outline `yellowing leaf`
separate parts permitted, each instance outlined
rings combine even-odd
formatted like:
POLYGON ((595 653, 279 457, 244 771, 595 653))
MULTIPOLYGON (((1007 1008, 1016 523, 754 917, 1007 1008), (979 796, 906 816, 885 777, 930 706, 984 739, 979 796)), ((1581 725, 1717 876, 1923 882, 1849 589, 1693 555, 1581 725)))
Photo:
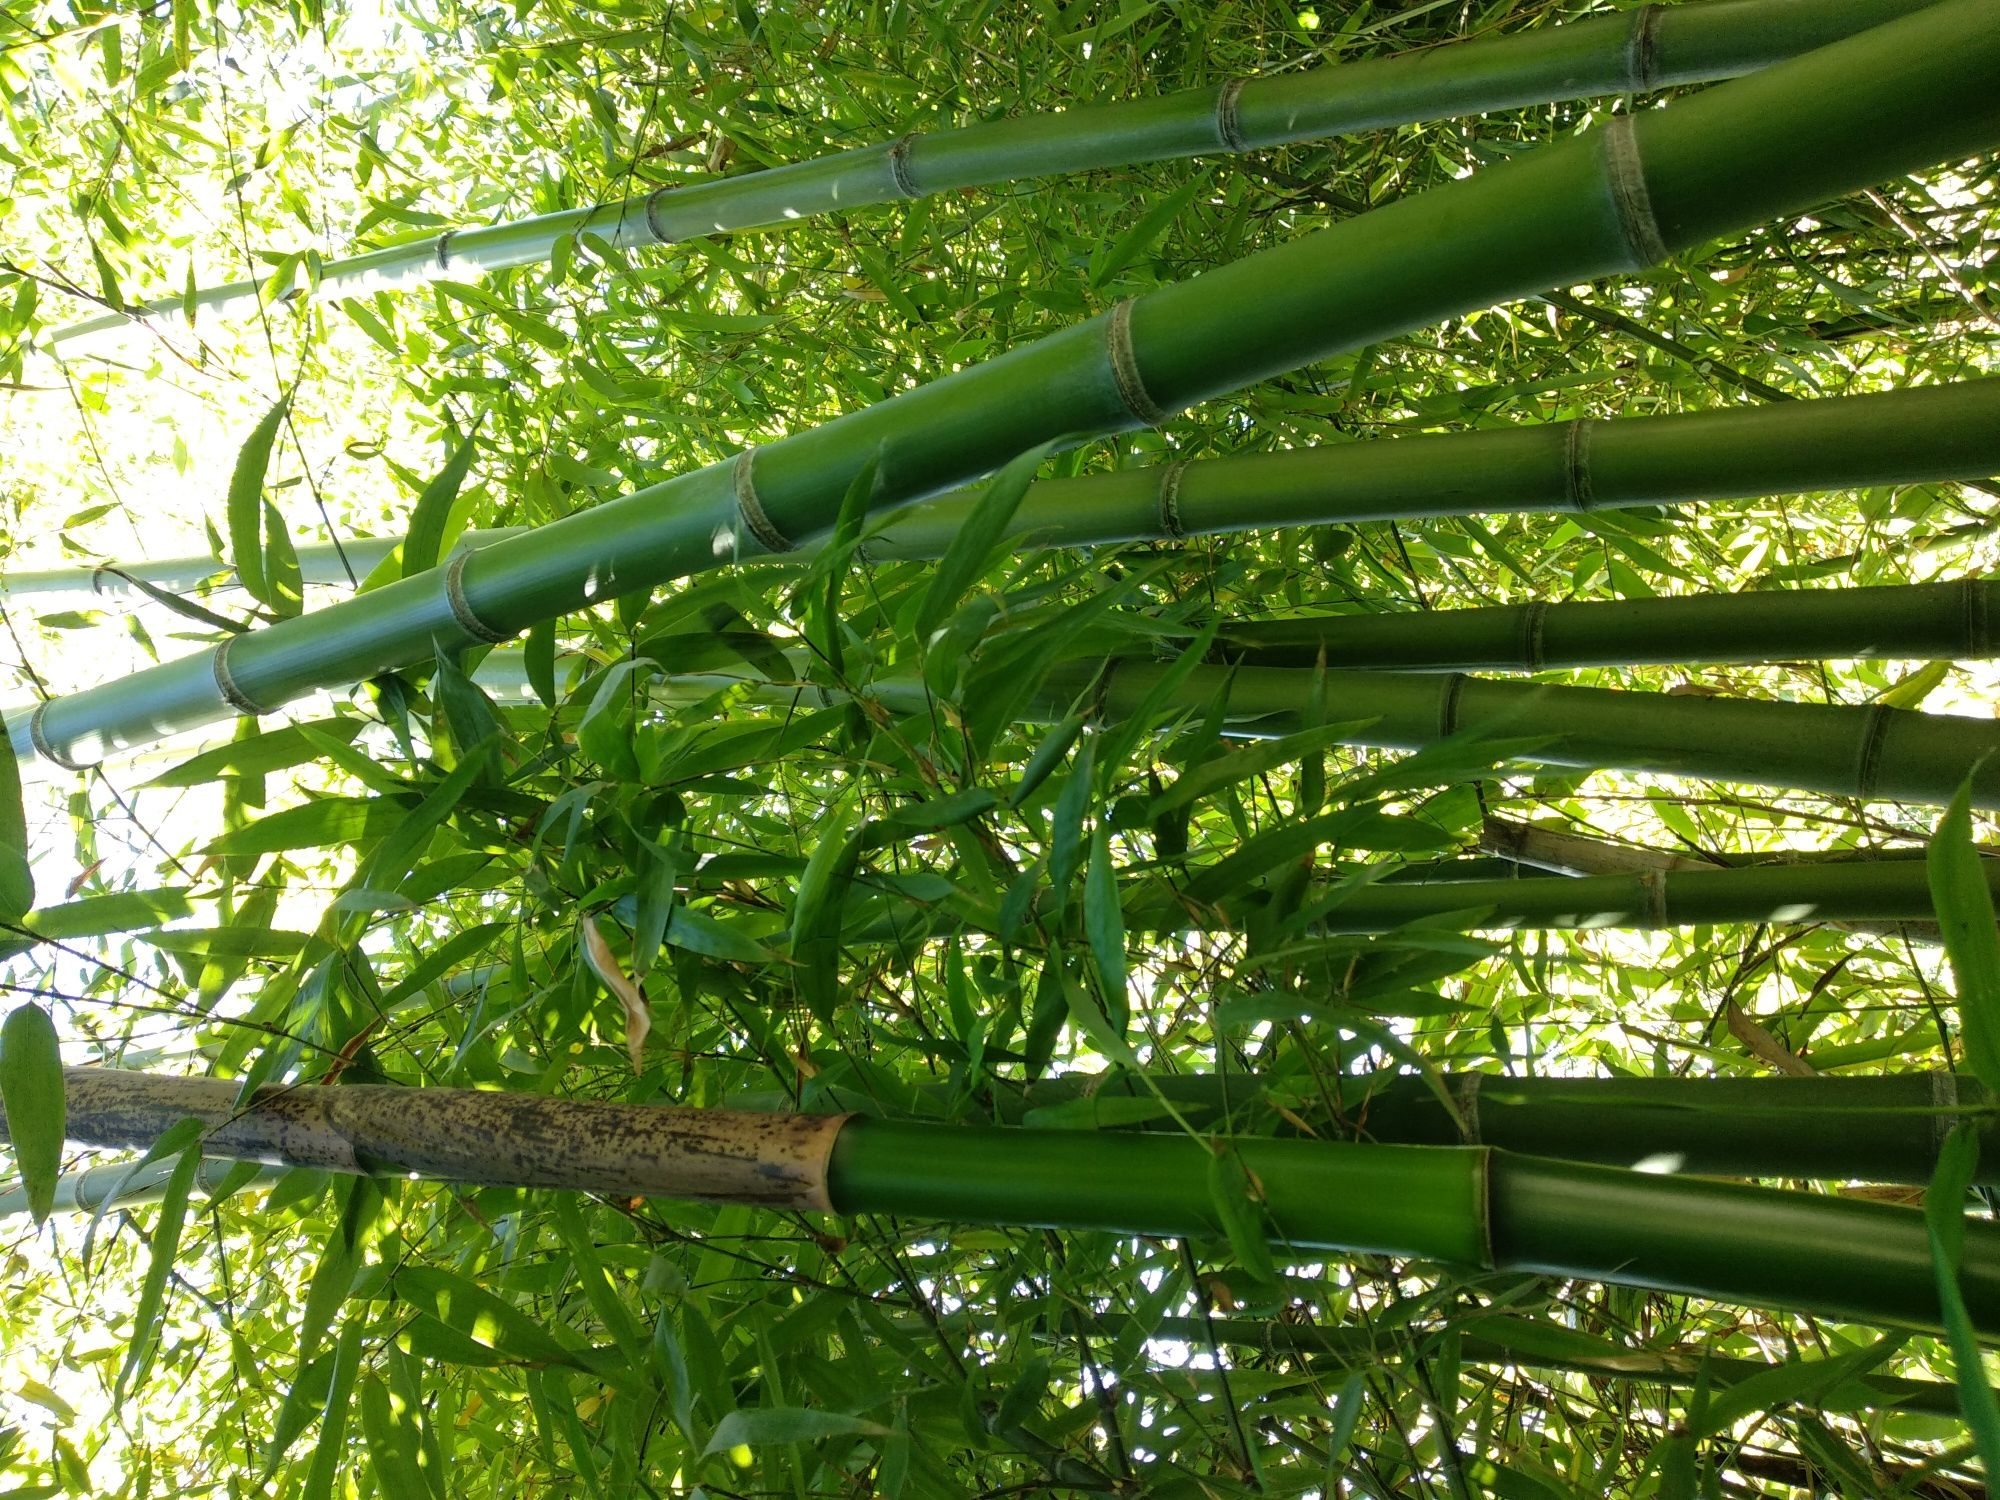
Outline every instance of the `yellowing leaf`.
POLYGON ((584 954, 589 967, 619 1001, 624 1012, 626 1048, 635 1073, 643 1071, 643 1048, 651 1027, 650 1009, 642 990, 635 984, 618 963, 595 918, 587 915, 580 924, 584 954))

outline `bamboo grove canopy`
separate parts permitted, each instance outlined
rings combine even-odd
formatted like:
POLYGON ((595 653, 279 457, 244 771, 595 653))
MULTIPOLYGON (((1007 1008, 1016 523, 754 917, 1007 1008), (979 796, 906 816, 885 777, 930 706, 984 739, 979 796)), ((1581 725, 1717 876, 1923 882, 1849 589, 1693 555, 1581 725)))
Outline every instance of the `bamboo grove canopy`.
POLYGON ((85 14, 49 0, 0 51, 0 353, 12 550, 0 570, 0 616, 19 660, 0 813, 0 1117, 11 1156, 0 1470, 21 1491, 303 1493, 1429 1495, 1973 1494, 2000 1456, 1985 1350, 2000 1340, 2000 1109, 1995 589, 2000 17, 1991 0, 1693 0, 1667 5, 1209 6, 533 3, 493 12, 85 14))

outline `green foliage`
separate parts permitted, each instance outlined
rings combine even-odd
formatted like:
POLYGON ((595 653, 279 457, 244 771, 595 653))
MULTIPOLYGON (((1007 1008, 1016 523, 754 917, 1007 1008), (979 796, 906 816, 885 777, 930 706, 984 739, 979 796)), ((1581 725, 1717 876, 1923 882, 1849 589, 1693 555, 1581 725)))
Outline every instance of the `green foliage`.
MULTIPOLYGON (((792 1105, 990 1123, 1030 1076, 1099 1078, 1027 1126, 1212 1132, 1212 1234, 1193 1239, 982 1229, 433 1183, 198 1179, 186 1132, 155 1148, 165 1198, 7 1239, 0 1326, 25 1382, 0 1395, 0 1487, 333 1494, 640 1493, 1647 1494, 1674 1474, 1728 1493, 1895 1493, 1969 1482, 1968 1427, 1927 1404, 1945 1370, 1979 1371, 1968 1345, 1659 1295, 1361 1255, 1324 1265, 1276 1241, 1231 1136, 1367 1130, 1366 1075, 1418 1073, 1454 1113, 1446 1072, 1756 1076, 1768 1067, 1725 1023, 1732 1006, 1816 1070, 1928 1070, 1950 1058, 1937 950, 1891 930, 1804 925, 1468 935, 1452 920, 1342 937, 1320 925, 1353 892, 1457 874, 1499 815, 1565 827, 1614 852, 1917 851, 1928 815, 1889 805, 1550 767, 1545 723, 1400 757, 1342 743, 1377 712, 1328 659, 1274 723, 1243 723, 1188 685, 1240 621, 1963 577, 1995 566, 1989 496, 1931 481, 1677 510, 1513 509, 1058 551, 1001 543, 1030 477, 1161 472, 1170 461, 1942 382, 1993 369, 1993 169, 1974 162, 1689 252, 1662 270, 1464 317, 1263 383, 1145 431, 1007 465, 939 565, 880 558, 861 519, 894 445, 857 480, 814 561, 747 565, 592 606, 531 635, 517 682, 500 655, 441 660, 242 739, 39 789, 0 834, 7 973, 78 1046, 126 1066, 327 1088, 345 1077, 654 1103, 792 1105), (585 916, 651 1016, 635 1072, 625 1006, 590 975, 585 916), (1198 1116, 1165 1084, 1219 1074, 1228 1107, 1198 1116), (1106 711, 1122 672, 1157 672, 1124 713, 1106 711)), ((1278 149, 959 192, 657 248, 565 234, 547 261, 313 297, 324 260, 443 232, 738 176, 913 132, 1361 60, 1581 18, 1572 0, 1421 6, 666 6, 649 0, 347 13, 300 3, 225 14, 181 0, 156 15, 40 7, 0 55, 0 374, 7 404, 8 569, 202 552, 228 557, 261 614, 329 603, 351 584, 290 582, 300 548, 406 532, 402 575, 434 567, 459 528, 546 522, 916 387, 1168 284, 1573 135, 1609 106, 1564 102, 1278 149), (156 294, 179 305, 106 356, 42 357, 50 329, 156 294), (223 314, 179 290, 239 278, 265 289, 263 314, 223 314)), ((245 607, 202 589, 206 619, 145 601, 6 613, 20 657, 58 693, 206 646, 245 607)), ((1859 662, 1565 673, 1586 685, 1979 711, 1993 686, 1985 666, 1859 662)), ((1966 1061, 1989 1082, 1997 961, 1975 844, 1993 831, 1961 802, 1931 844, 1966 1061)), ((1941 1178, 1932 1200, 1943 1289, 1965 1185, 1941 1178)), ((22 1178, 43 1204, 55 1170, 46 1132, 22 1178)))

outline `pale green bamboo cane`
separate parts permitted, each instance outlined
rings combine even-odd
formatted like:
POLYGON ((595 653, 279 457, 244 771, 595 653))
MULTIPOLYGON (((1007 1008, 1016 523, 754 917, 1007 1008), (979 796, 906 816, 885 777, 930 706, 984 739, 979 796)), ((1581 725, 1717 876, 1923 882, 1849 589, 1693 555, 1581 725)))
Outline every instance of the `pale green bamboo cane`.
MULTIPOLYGON (((489 226, 456 229, 323 265, 306 298, 356 295, 545 261, 559 241, 589 234, 625 248, 675 242, 1010 181, 1193 156, 1240 152, 1360 131, 1598 95, 1637 92, 1738 76, 1918 10, 1935 0, 1727 0, 1723 3, 1657 5, 1501 38, 1467 41, 1404 55, 1243 80, 1170 95, 899 137, 894 141, 732 178, 664 187, 623 201, 489 226)), ((247 280, 162 299, 56 330, 49 341, 60 351, 143 320, 233 311, 262 300, 264 282, 247 280)))
MULTIPOLYGON (((1184 537, 1258 528, 1475 514, 1592 511, 1923 481, 1976 479, 2000 471, 2000 376, 1945 385, 1758 407, 1347 443, 1284 452, 1202 460, 1032 484, 1006 531, 1024 545, 1076 545, 1184 537)), ((111 597, 135 593, 128 576, 174 591, 234 579, 231 569, 209 556, 0 575, 0 596, 84 591, 111 597)), ((876 561, 940 558, 980 493, 972 488, 884 514, 864 546, 876 561)), ((337 585, 347 579, 336 548, 321 543, 296 549, 306 582, 337 585)), ((399 543, 399 538, 358 538, 342 543, 357 572, 373 570, 399 543)), ((476 549, 523 534, 523 527, 465 533, 457 548, 476 549)), ((803 559, 817 550, 816 538, 771 561, 803 559)))
POLYGON ((1647 265, 1734 228, 1809 207, 1849 189, 2000 144, 2000 28, 1991 27, 1990 0, 1946 0, 1911 16, 1639 117, 1621 115, 1606 127, 1145 296, 1076 327, 824 425, 456 559, 451 565, 43 707, 14 742, 70 767, 234 713, 262 713, 313 690, 429 659, 436 650, 498 640, 575 608, 744 557, 785 550, 831 526, 857 473, 874 464, 874 508, 887 509, 972 479, 1042 441, 1067 441, 1164 421, 1170 412, 1299 365, 1498 300, 1647 265))

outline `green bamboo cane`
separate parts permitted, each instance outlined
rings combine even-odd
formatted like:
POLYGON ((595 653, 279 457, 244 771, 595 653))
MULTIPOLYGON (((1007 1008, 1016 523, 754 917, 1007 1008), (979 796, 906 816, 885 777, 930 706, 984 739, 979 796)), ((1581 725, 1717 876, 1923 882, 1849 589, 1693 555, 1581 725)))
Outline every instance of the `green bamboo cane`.
MULTIPOLYGON (((236 584, 235 569, 230 565, 205 554, 150 561, 133 561, 95 566, 26 570, 0 575, 0 597, 8 599, 67 594, 86 594, 108 598, 145 597, 141 583, 175 594, 236 584)), ((349 566, 355 575, 364 579, 402 544, 401 537, 357 537, 335 545, 331 543, 309 544, 295 549, 304 584, 341 586, 350 583, 349 566)), ((525 527, 467 531, 458 540, 453 550, 468 550, 524 532, 525 527)))
MULTIPOLYGON (((1230 734, 1270 738, 1300 729, 1299 705, 1321 694, 1341 744, 1416 751, 1455 735, 1532 743, 1506 752, 1516 761, 1581 768, 1653 772, 1868 799, 1944 804, 1970 774, 1974 807, 2000 808, 2000 721, 1872 705, 1850 706, 1698 696, 1478 678, 1462 674, 1203 665, 1186 672, 1154 709, 1168 716, 1201 714, 1221 697, 1230 734)), ((1037 688, 1024 717, 1059 719, 1087 692, 1104 719, 1116 721, 1146 705, 1172 666, 1147 659, 1113 658, 1058 666, 1037 688)), ((663 702, 698 701, 726 687, 747 688, 746 698, 777 707, 832 706, 848 695, 811 683, 766 681, 747 673, 673 673, 659 684, 663 702)), ((1901 861, 1854 861, 1854 868, 1831 864, 1826 884, 1800 871, 1798 890, 1832 901, 1890 900, 1890 917, 1911 904, 1905 875, 1855 868, 1901 861)), ((895 676, 867 685, 863 694, 896 714, 936 712, 924 682, 895 676)), ((1775 915, 1781 886, 1738 880, 1716 888, 1742 894, 1741 914, 1767 899, 1775 915)), ((1611 904, 1641 913, 1657 906, 1639 885, 1602 886, 1611 904)))
MULTIPOLYGON (((460 228, 324 265, 308 296, 354 295, 547 260, 558 242, 591 233, 621 247, 670 243, 1023 179, 1268 147, 1368 130, 1605 94, 1637 92, 1739 76, 1920 9, 1934 0, 1735 0, 1731 2, 1640 7, 1628 13, 1391 57, 1228 83, 1135 101, 902 136, 893 141, 737 177, 663 188, 621 201, 484 227, 460 228)), ((245 280, 160 300, 57 330, 50 340, 58 349, 146 318, 226 311, 260 302, 265 282, 245 280)))
MULTIPOLYGON (((1923 861, 1923 847, 1874 850, 1777 851, 1755 854, 1718 853, 1700 857, 1613 842, 1520 822, 1489 814, 1482 823, 1480 847, 1516 864, 1572 876, 1609 875, 1645 876, 1657 872, 1698 872, 1727 867, 1811 864, 1824 861, 1923 861)), ((1941 932, 1935 920, 1903 918, 1884 921, 1889 913, 1853 913, 1831 919, 1836 926, 1862 933, 1906 937, 1930 943, 1941 942, 1941 932)))
POLYGON ((1220 655, 1248 665, 1364 668, 1541 670, 1546 668, 1685 663, 1740 663, 1848 658, 1951 660, 1990 657, 2000 649, 1991 621, 2000 617, 2000 582, 1967 578, 1956 582, 1848 589, 1783 590, 1585 603, 1547 603, 1386 614, 1357 614, 1224 625, 1219 638, 1220 655))
MULTIPOLYGON (((1516 759, 1581 768, 1656 772, 1869 799, 1943 804, 1971 773, 1973 806, 2000 809, 2000 721, 1873 706, 1842 706, 1679 695, 1476 678, 1455 673, 1317 672, 1297 668, 1197 667, 1166 698, 1168 712, 1199 713, 1220 693, 1237 732, 1270 736, 1299 728, 1298 706, 1323 690, 1329 720, 1355 724, 1339 737, 1352 745, 1415 750, 1457 734, 1540 739, 1516 759)), ((1059 717, 1084 690, 1100 684, 1104 713, 1115 718, 1140 708, 1169 667, 1152 661, 1121 661, 1105 682, 1101 665, 1070 665, 1049 674, 1039 712, 1059 717)), ((896 699, 907 702, 913 691, 898 683, 896 699)))
MULTIPOLYGON (((1400 1073, 1291 1080, 1282 1091, 1289 1116, 1317 1133, 1404 1145, 1487 1145, 1528 1155, 1628 1168, 1642 1164, 1689 1175, 1803 1179, 1918 1185, 1929 1183, 1945 1134, 1961 1120, 1976 1123, 1983 1148, 1975 1181, 2000 1183, 2000 1110, 1977 1080, 1945 1072, 1866 1076, 1601 1078, 1517 1077, 1481 1073, 1443 1074, 1438 1080, 1400 1073)), ((1107 1073, 1058 1075, 1029 1082, 990 1080, 977 1110, 996 1124, 1019 1125, 1041 1110, 1088 1114, 1102 1129, 1118 1119, 1115 1103, 1099 1117, 1086 1101, 1166 1100, 1196 1128, 1285 1133, 1294 1126, 1274 1110, 1264 1081, 1253 1075, 1107 1073)), ((798 1098, 774 1089, 733 1095, 733 1107, 922 1118, 962 1106, 963 1090, 949 1085, 873 1090, 865 1077, 853 1083, 813 1081, 798 1098)), ((1177 1128, 1164 1113, 1139 1124, 1149 1130, 1177 1128)))
MULTIPOLYGON (((1694 1352, 1627 1349, 1559 1325, 1500 1315, 1483 1315, 1453 1323, 1456 1356, 1470 1364, 1564 1371, 1602 1380, 1690 1389, 1703 1379, 1724 1388, 1767 1373, 1775 1367, 1758 1361, 1694 1352)), ((1201 1348, 1216 1345, 1294 1358, 1344 1371, 1377 1368, 1394 1345, 1365 1329, 1234 1319, 1165 1318, 1145 1324, 1117 1315, 1098 1318, 1094 1328, 1107 1338, 1125 1338, 1136 1332, 1201 1348)), ((1867 1373, 1842 1380, 1807 1398, 1821 1411, 1893 1410, 1956 1418, 1961 1414, 1957 1388, 1951 1384, 1867 1373)))
MULTIPOLYGON (((1025 545, 1072 545, 1154 540, 1272 527, 1510 512, 1591 511, 1903 483, 1976 479, 2000 471, 2000 376, 1932 387, 1686 414, 1602 420, 1338 444, 1276 453, 1192 461, 1032 484, 1005 533, 1025 545)), ((113 596, 135 592, 120 573, 172 590, 191 589, 234 572, 210 556, 0 575, 0 595, 87 592, 113 596)), ((863 548, 877 562, 942 557, 980 491, 961 490, 885 514, 863 548)), ((1863 639, 1876 656, 1970 654, 1941 648, 1972 635, 1895 604, 1873 639, 1864 632, 1838 639, 1841 652, 1863 639)), ((334 547, 320 543, 296 549, 306 582, 336 584, 346 581, 334 547)), ((343 543, 358 572, 378 566, 400 538, 360 538, 343 543)), ((467 533, 458 545, 472 550, 522 534, 524 527, 467 533)), ((815 539, 772 561, 801 560, 818 549, 815 539)))
POLYGON ((1077 326, 826 424, 458 558, 448 566, 43 707, 14 743, 71 767, 234 713, 265 712, 310 691, 429 659, 436 649, 495 641, 576 608, 758 553, 781 552, 830 527, 857 473, 874 464, 874 508, 885 509, 973 479, 1039 443, 1128 430, 1210 397, 1455 314, 1543 289, 1643 267, 1733 229, 1804 209, 1858 186, 1983 150, 2000 141, 2000 29, 1990 26, 1990 0, 1942 0, 1928 9, 1641 116, 1621 115, 1605 127, 1136 299, 1077 326))
MULTIPOLYGON (((1294 1263, 1330 1252, 1407 1256, 1479 1270, 1533 1272, 1891 1324, 1936 1328, 1940 1314, 1923 1216, 1884 1205, 1550 1161, 1485 1147, 1429 1147, 1016 1129, 576 1102, 530 1094, 360 1085, 261 1089, 245 1110, 236 1083, 68 1068, 66 1117, 70 1139, 103 1146, 146 1146, 183 1117, 205 1122, 205 1154, 346 1172, 391 1172, 480 1184, 677 1197, 975 1224, 1221 1239, 1224 1221, 1208 1182, 1215 1153, 1231 1152, 1259 1186, 1258 1212, 1275 1251, 1294 1263)), ((2000 1225, 1968 1222, 1961 1282, 1975 1327, 2000 1337, 2000 1225)))
MULTIPOLYGON (((1411 922, 1457 916, 1467 929, 1655 929, 1743 922, 1788 924, 1862 920, 1929 922, 1935 915, 1923 862, 1859 860, 1610 876, 1456 880, 1433 883, 1377 883, 1348 890, 1314 925, 1327 933, 1384 933, 1411 922)), ((2000 897, 2000 861, 1984 862, 1989 886, 2000 897)), ((1130 917, 1136 925, 1147 921, 1143 910, 1130 917)))
MULTIPOLYGON (((1429 870, 1427 879, 1383 879, 1350 887, 1330 906, 1316 897, 1313 931, 1320 934, 1382 934, 1422 920, 1435 928, 1451 919, 1461 930, 1652 930, 1731 923, 1788 924, 1831 923, 1893 936, 1907 928, 1912 937, 1930 941, 1936 929, 1926 868, 1921 860, 1852 860, 1574 878, 1554 877, 1455 878, 1449 866, 1429 870)), ((1140 885, 1122 896, 1126 929, 1149 934, 1225 930, 1230 920, 1208 908, 1191 909, 1179 891, 1157 883, 1140 885)), ((962 912, 901 905, 861 924, 844 939, 852 945, 909 944, 974 929, 962 912)), ((1990 890, 2000 899, 2000 859, 1982 862, 1990 890)), ((1340 870, 1341 875, 1366 874, 1366 866, 1340 870)))

